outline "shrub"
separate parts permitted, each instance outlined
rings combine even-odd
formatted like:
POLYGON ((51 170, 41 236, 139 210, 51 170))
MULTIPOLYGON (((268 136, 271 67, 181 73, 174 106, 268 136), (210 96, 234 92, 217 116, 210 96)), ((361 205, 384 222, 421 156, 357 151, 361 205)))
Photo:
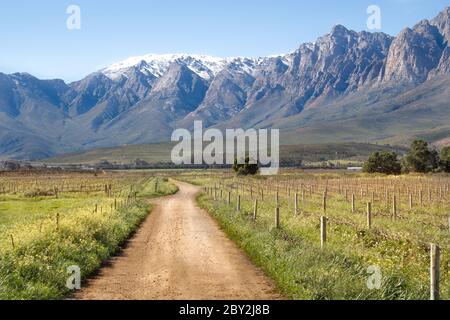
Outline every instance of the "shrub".
POLYGON ((248 156, 245 160, 245 164, 238 164, 238 160, 236 158, 233 166, 233 170, 235 171, 237 175, 245 176, 250 175, 255 175, 259 172, 259 168, 258 164, 252 164, 250 163, 250 159, 248 156))
POLYGON ((445 147, 441 152, 440 157, 441 163, 441 167, 442 171, 449 173, 450 173, 450 147, 445 147))
POLYGON ((437 170, 439 166, 439 156, 437 150, 430 150, 427 142, 421 140, 417 140, 412 143, 411 148, 405 159, 405 170, 410 172, 427 173, 437 170))
POLYGON ((401 173, 401 165, 396 154, 392 152, 385 151, 383 152, 377 152, 373 153, 365 163, 363 168, 364 172, 371 173, 375 173, 392 174, 397 175, 401 173))

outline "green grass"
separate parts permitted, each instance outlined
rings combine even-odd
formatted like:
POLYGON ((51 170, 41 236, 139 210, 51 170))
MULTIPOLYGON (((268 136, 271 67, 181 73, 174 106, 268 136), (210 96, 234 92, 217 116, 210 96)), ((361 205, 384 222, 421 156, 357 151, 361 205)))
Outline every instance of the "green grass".
POLYGON ((63 198, 55 199, 41 197, 35 198, 24 198, 20 196, 16 196, 2 197, 0 200, 0 232, 9 228, 15 225, 34 223, 34 222, 57 212, 64 215, 68 212, 77 208, 90 206, 93 207, 98 203, 102 201, 102 197, 96 197, 88 198, 78 195, 73 195, 67 194, 63 198))
MULTIPOLYGON (((281 230, 274 229, 274 216, 275 206, 272 195, 266 195, 266 201, 259 203, 257 223, 252 221, 253 203, 249 198, 249 194, 245 193, 241 200, 242 209, 240 213, 236 212, 236 194, 233 192, 232 203, 229 207, 224 199, 213 200, 206 195, 201 195, 198 200, 200 205, 213 215, 225 231, 249 256, 258 265, 276 282, 281 292, 291 299, 329 299, 362 300, 366 299, 395 300, 427 300, 429 296, 429 242, 440 244, 442 250, 441 267, 441 299, 450 299, 449 253, 450 241, 447 224, 448 207, 438 206, 409 210, 403 201, 399 203, 398 209, 402 218, 394 224, 388 214, 390 207, 378 201, 374 206, 374 227, 369 231, 366 226, 365 202, 359 200, 356 207, 357 213, 351 215, 348 204, 343 197, 334 195, 328 202, 327 216, 329 220, 328 229, 328 240, 325 249, 320 248, 321 195, 314 195, 301 206, 302 214, 298 216, 293 215, 293 205, 283 193, 280 197, 281 219, 281 230), (374 265, 381 268, 383 278, 381 289, 372 291, 366 286, 369 278, 368 268, 374 265)), ((211 186, 218 182, 205 177, 196 179, 195 182, 211 186)))
POLYGON ((155 179, 147 178, 134 185, 123 185, 124 189, 147 190, 135 201, 124 203, 126 198, 118 197, 119 207, 114 211, 110 206, 115 200, 96 193, 88 195, 61 193, 60 199, 40 198, 22 198, 18 195, 6 195, 0 205, 0 227, 2 231, 0 239, 0 300, 33 299, 61 299, 69 293, 66 283, 69 276, 66 269, 71 266, 79 266, 84 280, 101 267, 103 262, 116 253, 149 213, 149 206, 144 199, 176 192, 176 187, 167 181, 161 180, 159 193, 151 192, 155 179), (93 205, 103 206, 101 211, 93 212, 93 205), (60 213, 59 223, 56 222, 56 212, 60 213))
POLYGON ((145 184, 142 189, 138 193, 138 197, 153 198, 173 194, 175 194, 179 190, 177 186, 172 183, 169 183, 169 180, 166 178, 156 178, 145 184))
POLYGON ((249 220, 248 216, 239 215, 233 209, 223 206, 215 206, 206 196, 199 196, 199 205, 212 213, 226 233, 247 253, 254 263, 263 269, 277 284, 282 293, 292 299, 347 299, 363 293, 362 297, 370 297, 370 292, 364 288, 364 269, 361 261, 351 261, 343 256, 326 251, 322 252, 318 247, 299 237, 292 237, 281 230, 276 230, 265 224, 255 224, 249 220))

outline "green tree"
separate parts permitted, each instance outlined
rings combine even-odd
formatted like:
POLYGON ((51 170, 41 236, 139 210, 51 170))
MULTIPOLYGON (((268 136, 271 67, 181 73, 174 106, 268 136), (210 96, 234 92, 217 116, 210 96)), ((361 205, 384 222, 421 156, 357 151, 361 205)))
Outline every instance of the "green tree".
POLYGON ((364 172, 371 173, 375 173, 392 174, 397 175, 401 173, 401 165, 398 159, 398 155, 393 152, 385 151, 383 152, 377 152, 373 153, 365 163, 363 168, 364 172))
POLYGON ((248 175, 255 175, 259 172, 259 168, 258 164, 250 164, 250 159, 248 156, 245 160, 245 164, 238 164, 238 160, 236 158, 233 166, 233 170, 235 171, 237 175, 247 176, 248 175))
POLYGON ((434 171, 439 168, 439 156, 437 150, 430 150, 428 143, 422 140, 415 140, 412 144, 410 150, 405 159, 406 170, 411 172, 426 173, 434 171))
POLYGON ((440 156, 441 164, 442 171, 449 173, 450 173, 450 147, 447 147, 443 149, 442 148, 440 156))

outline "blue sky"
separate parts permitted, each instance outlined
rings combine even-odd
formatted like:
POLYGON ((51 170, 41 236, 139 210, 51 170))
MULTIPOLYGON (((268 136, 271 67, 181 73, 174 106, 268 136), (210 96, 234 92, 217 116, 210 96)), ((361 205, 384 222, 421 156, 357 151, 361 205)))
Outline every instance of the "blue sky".
POLYGON ((337 23, 358 31, 367 29, 366 23, 368 16, 365 11, 370 4, 378 5, 382 11, 382 31, 394 35, 406 26, 412 26, 421 19, 433 17, 446 6, 450 6, 450 0, 316 0, 312 1, 294 0, 129 0, 38 0, 1 0, 0 5, 0 73, 28 72, 41 78, 61 78, 67 81, 78 80, 91 72, 128 57, 150 53, 178 53, 182 52, 223 56, 261 56, 288 52, 297 48, 300 43, 311 41, 326 33, 337 23), (66 27, 66 9, 71 3, 81 7, 81 30, 69 31, 66 27))

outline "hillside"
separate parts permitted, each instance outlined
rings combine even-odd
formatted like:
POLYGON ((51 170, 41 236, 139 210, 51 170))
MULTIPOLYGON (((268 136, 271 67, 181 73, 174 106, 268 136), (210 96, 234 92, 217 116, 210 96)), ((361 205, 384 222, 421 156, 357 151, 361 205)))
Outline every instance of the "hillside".
POLYGON ((298 144, 361 142, 371 142, 405 144, 414 137, 423 137, 439 145, 447 145, 450 138, 448 126, 450 122, 449 98, 450 70, 450 8, 446 8, 433 19, 421 21, 411 28, 405 28, 396 37, 382 33, 355 32, 341 25, 334 26, 330 32, 312 43, 301 44, 294 52, 274 57, 248 58, 244 57, 224 58, 186 54, 150 55, 130 58, 93 73, 79 81, 68 84, 61 80, 40 80, 27 73, 0 74, 0 158, 41 159, 58 154, 124 145, 166 143, 175 128, 191 129, 195 120, 202 120, 205 127, 230 128, 280 128, 286 140, 284 144, 298 144))

